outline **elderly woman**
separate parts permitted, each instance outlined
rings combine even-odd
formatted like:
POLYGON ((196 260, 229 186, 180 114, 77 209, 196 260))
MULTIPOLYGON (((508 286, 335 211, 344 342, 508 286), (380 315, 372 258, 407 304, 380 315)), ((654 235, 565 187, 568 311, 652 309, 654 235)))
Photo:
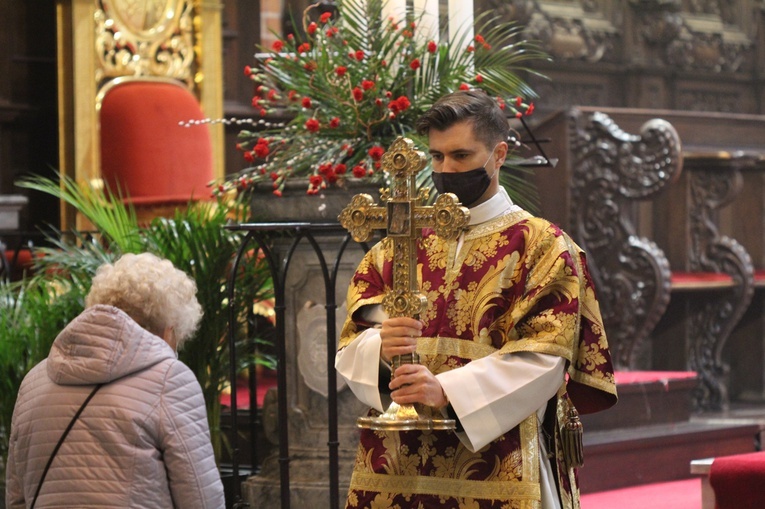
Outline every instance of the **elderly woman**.
POLYGON ((70 507, 221 508, 225 506, 222 485, 213 455, 202 391, 192 371, 177 359, 176 352, 197 328, 202 312, 196 297, 196 283, 169 262, 150 254, 125 255, 115 263, 102 265, 97 272, 83 312, 57 336, 47 359, 33 368, 23 380, 14 412, 7 466, 6 506, 10 509, 31 507, 39 490, 35 507, 70 507), (60 441, 71 422, 71 431, 60 441), (82 407, 80 417, 72 419, 82 407), (93 398, 82 408, 90 394, 93 398))

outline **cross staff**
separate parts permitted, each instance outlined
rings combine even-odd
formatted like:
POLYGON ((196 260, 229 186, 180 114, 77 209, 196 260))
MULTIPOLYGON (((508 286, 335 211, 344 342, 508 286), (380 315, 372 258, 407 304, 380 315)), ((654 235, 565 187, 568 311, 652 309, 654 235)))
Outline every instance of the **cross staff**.
MULTIPOLYGON (((385 230, 393 245, 393 278, 392 289, 384 296, 382 307, 389 317, 419 317, 427 308, 427 298, 419 290, 417 278, 417 243, 421 236, 422 228, 431 227, 440 238, 455 239, 466 226, 469 219, 469 211, 459 203, 455 195, 448 193, 440 195, 432 206, 422 205, 430 192, 426 187, 418 193, 416 189, 416 175, 428 164, 424 153, 415 149, 412 140, 399 136, 382 157, 382 167, 391 177, 391 189, 381 192, 381 201, 385 205, 375 205, 371 196, 367 194, 356 195, 338 217, 341 225, 349 231, 356 242, 365 242, 371 240, 374 230, 385 230)), ((421 419, 412 405, 399 406, 394 403, 380 418, 359 418, 358 426, 376 429, 418 429, 453 428, 453 420, 441 420, 421 419)), ((393 359, 394 368, 404 362, 418 362, 415 354, 406 358, 393 359)))
POLYGON ((365 242, 371 240, 374 230, 384 230, 393 243, 394 258, 392 291, 385 296, 383 307, 390 317, 408 316, 417 318, 425 309, 428 300, 419 291, 416 272, 417 268, 416 245, 423 227, 431 227, 440 238, 455 239, 469 222, 469 210, 458 203, 457 197, 450 193, 440 195, 432 206, 421 205, 430 193, 426 187, 417 193, 415 176, 428 164, 424 153, 414 149, 414 143, 409 139, 399 136, 389 148, 382 158, 382 169, 392 176, 390 189, 382 192, 381 199, 385 206, 375 205, 372 197, 367 194, 357 194, 338 217, 342 226, 349 231, 356 242, 365 242))

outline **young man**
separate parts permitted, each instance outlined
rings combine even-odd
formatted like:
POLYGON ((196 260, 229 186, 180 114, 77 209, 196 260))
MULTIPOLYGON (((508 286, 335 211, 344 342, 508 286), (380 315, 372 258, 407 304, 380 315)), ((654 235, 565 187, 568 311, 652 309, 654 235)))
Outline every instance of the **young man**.
POLYGON ((559 228, 515 206, 498 182, 498 174, 507 154, 508 123, 495 101, 477 90, 445 95, 417 121, 417 131, 428 136, 436 190, 454 193, 470 211, 470 225, 457 240, 446 241, 425 230, 417 253, 421 290, 427 296, 428 308, 420 318, 388 318, 379 307, 393 275, 390 243, 385 239, 369 252, 358 268, 348 291, 348 314, 335 364, 358 398, 371 406, 370 416, 382 411, 390 401, 422 405, 423 414, 456 418, 458 431, 362 431, 347 504, 348 508, 567 508, 580 507, 574 467, 564 461, 563 425, 572 402, 582 412, 599 411, 617 402, 612 367, 602 321, 583 253, 559 228), (421 363, 398 366, 390 380, 390 361, 397 356, 417 351, 421 363))

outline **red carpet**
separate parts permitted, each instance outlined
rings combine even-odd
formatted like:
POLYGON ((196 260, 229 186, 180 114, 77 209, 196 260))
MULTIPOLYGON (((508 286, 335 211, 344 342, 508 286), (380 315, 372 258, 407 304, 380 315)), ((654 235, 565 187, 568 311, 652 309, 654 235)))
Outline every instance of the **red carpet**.
POLYGON ((675 372, 671 371, 618 371, 614 373, 617 386, 621 385, 654 382, 660 382, 666 385, 670 380, 674 380, 694 378, 697 376, 696 372, 690 371, 679 371, 675 372))
POLYGON ((625 488, 610 491, 586 494, 581 496, 581 503, 582 509, 701 509, 702 505, 701 496, 701 478, 692 479, 625 488))
POLYGON ((715 458, 710 471, 710 483, 714 491, 718 509, 760 509, 765 508, 765 452, 756 452, 715 458))

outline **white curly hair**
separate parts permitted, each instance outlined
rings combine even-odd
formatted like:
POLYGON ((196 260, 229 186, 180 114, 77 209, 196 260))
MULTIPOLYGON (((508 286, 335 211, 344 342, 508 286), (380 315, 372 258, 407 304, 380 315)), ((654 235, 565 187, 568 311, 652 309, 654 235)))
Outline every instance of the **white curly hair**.
POLYGON ((106 263, 98 268, 85 302, 86 308, 101 304, 117 307, 126 313, 141 326, 150 332, 161 337, 167 327, 173 327, 178 350, 196 330, 203 314, 201 306, 196 298, 197 288, 194 280, 182 271, 174 267, 170 261, 148 253, 136 254, 125 254, 113 264, 106 263))

